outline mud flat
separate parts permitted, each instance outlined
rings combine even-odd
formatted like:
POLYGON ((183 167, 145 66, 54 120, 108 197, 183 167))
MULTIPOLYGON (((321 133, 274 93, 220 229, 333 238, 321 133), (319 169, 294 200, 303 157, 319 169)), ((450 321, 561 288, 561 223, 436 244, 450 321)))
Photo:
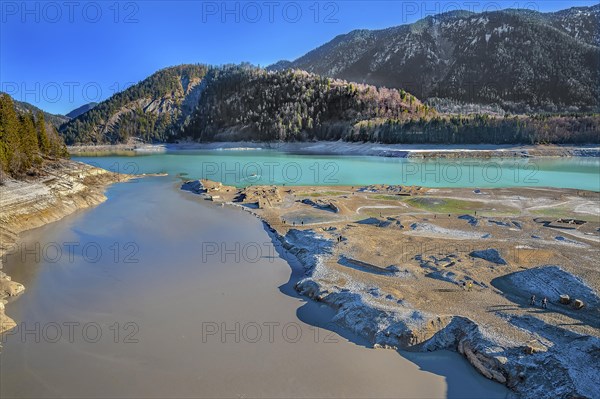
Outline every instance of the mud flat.
MULTIPOLYGON (((1 270, 4 255, 14 249, 20 234, 24 231, 36 228, 58 220, 76 211, 96 205, 105 200, 104 191, 107 185, 117 182, 129 180, 134 176, 118 174, 77 162, 67 160, 47 162, 41 169, 38 176, 29 178, 23 181, 7 180, 0 187, 0 268, 1 270)), ((4 313, 4 307, 7 297, 19 295, 26 288, 21 284, 13 280, 0 270, 0 333, 9 330, 15 326, 15 322, 4 313)))
POLYGON ((375 347, 417 351, 451 350, 459 352, 484 376, 507 386, 520 397, 600 398, 600 308, 599 304, 600 276, 597 260, 600 256, 600 213, 597 206, 600 196, 598 192, 563 189, 429 189, 420 187, 380 186, 358 187, 253 187, 237 189, 212 182, 187 182, 185 188, 203 195, 206 199, 242 207, 264 221, 273 239, 298 258, 304 268, 304 276, 294 285, 297 292, 331 306, 336 312, 335 323, 367 339, 375 347), (569 295, 569 303, 561 303, 561 295, 569 295), (529 305, 531 294, 536 296, 535 305, 529 305), (547 308, 542 307, 541 299, 548 298, 547 308))

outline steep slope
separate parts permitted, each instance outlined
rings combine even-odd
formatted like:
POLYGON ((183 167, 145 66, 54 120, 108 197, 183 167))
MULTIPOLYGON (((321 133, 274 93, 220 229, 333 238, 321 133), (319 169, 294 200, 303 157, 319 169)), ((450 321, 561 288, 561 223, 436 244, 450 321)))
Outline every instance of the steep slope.
POLYGON ((592 7, 576 7, 560 11, 553 13, 543 14, 552 25, 571 36, 588 44, 596 46, 600 46, 600 31, 599 27, 600 21, 600 4, 592 7))
POLYGON ((16 110, 21 113, 31 113, 35 115, 42 111, 45 121, 50 123, 57 129, 63 124, 69 121, 70 119, 68 116, 53 114, 46 112, 35 106, 29 103, 15 100, 13 99, 16 110))
POLYGON ((377 31, 359 30, 340 36, 290 63, 281 61, 269 69, 300 68, 317 74, 382 86, 403 88, 421 98, 442 97, 469 103, 497 103, 511 111, 525 112, 541 110, 550 111, 570 111, 597 110, 600 105, 600 56, 598 19, 600 15, 600 7, 577 8, 546 14, 521 10, 509 10, 477 14, 465 12, 453 12, 426 18, 415 23, 377 31))
POLYGON ((94 108, 98 103, 94 102, 90 102, 92 103, 85 104, 80 107, 77 108, 66 114, 67 118, 75 118, 88 111, 94 108))
POLYGON ((384 119, 406 120, 424 117, 435 112, 410 94, 401 90, 381 88, 326 78, 299 70, 272 72, 246 65, 212 69, 205 79, 206 84, 193 119, 184 132, 184 136, 204 141, 254 139, 266 141, 275 140, 290 141, 316 138, 323 139, 336 139, 349 133, 357 122, 384 119))
MULTIPOLYGON (((243 140, 276 141, 337 140, 394 143, 453 144, 486 143, 490 144, 539 143, 574 144, 597 143, 600 131, 600 116, 580 114, 521 116, 479 114, 461 115, 440 114, 428 104, 421 103, 416 97, 401 89, 390 89, 324 77, 301 70, 269 71, 247 65, 208 68, 200 70, 203 75, 190 78, 189 66, 176 67, 158 72, 139 84, 113 97, 63 126, 62 133, 70 144, 122 143, 133 137, 158 142, 179 140, 218 141, 236 141, 243 140)), ((441 101, 430 103, 439 107, 441 101)))
POLYGON ((195 65, 181 65, 160 70, 141 82, 115 95, 62 126, 60 130, 67 144, 88 143, 109 143, 124 142, 132 135, 148 141, 166 141, 176 134, 185 123, 198 101, 202 80, 208 69, 205 65, 195 65))

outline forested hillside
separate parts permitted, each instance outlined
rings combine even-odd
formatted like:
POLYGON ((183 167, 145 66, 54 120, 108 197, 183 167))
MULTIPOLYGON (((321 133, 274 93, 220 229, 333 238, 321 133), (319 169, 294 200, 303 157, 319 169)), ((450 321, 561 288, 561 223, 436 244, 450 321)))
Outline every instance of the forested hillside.
POLYGON ((60 131, 68 145, 122 143, 133 137, 149 142, 163 142, 185 139, 202 140, 331 140, 335 139, 398 142, 572 143, 599 142, 598 117, 600 110, 600 5, 570 9, 552 13, 541 13, 528 10, 507 10, 477 14, 461 11, 427 17, 415 23, 376 31, 358 30, 338 37, 293 62, 282 61, 264 70, 249 65, 214 67, 199 64, 176 66, 162 70, 62 125, 60 131))
POLYGON ((12 98, 3 92, 0 96, 0 179, 3 179, 5 174, 14 177, 20 177, 42 163, 44 158, 55 158, 68 156, 64 143, 51 123, 46 122, 43 112, 39 112, 35 115, 28 111, 24 112, 17 108, 12 98))
POLYGON ((355 123, 378 118, 393 119, 402 121, 434 115, 435 111, 422 103, 414 96, 402 90, 381 88, 322 77, 299 70, 289 70, 281 72, 272 72, 248 66, 230 66, 222 68, 212 68, 205 78, 205 87, 200 98, 197 110, 182 136, 203 141, 220 140, 237 140, 247 138, 265 141, 287 141, 313 139, 332 139, 349 134, 355 123))
POLYGON ((92 103, 85 104, 77 108, 66 114, 67 118, 75 118, 90 110, 94 108, 98 103, 94 102, 90 102, 92 103))
POLYGON ((507 10, 476 14, 468 12, 454 12, 428 17, 415 23, 381 30, 357 30, 338 37, 292 62, 280 61, 269 68, 275 70, 298 68, 322 75, 381 86, 403 88, 423 100, 435 97, 456 100, 466 103, 496 104, 511 113, 599 111, 600 107, 600 5, 544 14, 527 10, 507 10))
POLYGON ((198 107, 181 138, 203 141, 233 141, 240 140, 285 141, 326 140, 367 141, 389 143, 425 143, 448 144, 481 143, 499 144, 516 143, 532 144, 541 143, 596 143, 600 141, 600 117, 596 115, 568 114, 560 115, 514 116, 507 114, 492 116, 486 114, 460 115, 440 114, 403 90, 382 88, 327 78, 299 70, 271 71, 245 66, 233 66, 211 70, 207 75, 198 107))
POLYGON ((143 81, 115 95, 62 126, 60 130, 67 144, 92 143, 113 143, 124 142, 133 135, 146 141, 166 141, 179 132, 197 103, 202 79, 209 68, 203 65, 181 65, 160 70, 143 81))
POLYGON ((493 117, 486 114, 478 114, 469 116, 449 115, 438 116, 428 119, 421 118, 417 120, 401 121, 392 119, 375 121, 367 125, 363 123, 356 125, 352 135, 343 139, 350 141, 366 141, 386 143, 425 144, 579 144, 600 143, 600 115, 583 115, 579 114, 516 116, 493 117))
POLYGON ((13 99, 17 112, 24 113, 30 112, 35 115, 42 111, 45 121, 51 123, 54 128, 58 129, 62 125, 70 120, 70 117, 63 115, 53 114, 46 112, 35 106, 29 103, 20 101, 13 99))
POLYGON ((403 143, 465 144, 469 143, 512 144, 561 143, 576 144, 600 142, 600 115, 583 113, 524 115, 514 116, 495 106, 476 106, 467 108, 459 101, 435 99, 424 105, 413 95, 401 89, 389 89, 324 77, 300 70, 269 71, 248 65, 205 68, 194 66, 194 70, 203 74, 186 97, 182 77, 189 76, 189 65, 160 71, 136 86, 114 96, 69 123, 62 129, 69 143, 122 143, 133 137, 159 142, 180 140, 213 141, 236 141, 241 140, 274 141, 337 140, 403 143), (431 105, 450 112, 438 113, 431 105), (149 104, 143 108, 140 103, 149 104))

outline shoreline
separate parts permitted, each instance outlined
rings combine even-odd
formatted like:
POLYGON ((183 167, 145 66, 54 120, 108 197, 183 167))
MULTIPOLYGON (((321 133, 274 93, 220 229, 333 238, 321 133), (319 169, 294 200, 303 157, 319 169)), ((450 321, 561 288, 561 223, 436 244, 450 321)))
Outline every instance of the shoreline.
POLYGON ((406 158, 518 158, 569 157, 600 157, 600 145, 586 145, 582 146, 562 145, 493 145, 485 144, 463 145, 433 145, 401 144, 359 143, 344 142, 342 141, 322 142, 298 142, 276 143, 246 142, 183 143, 173 144, 130 144, 69 146, 68 150, 71 155, 79 156, 92 155, 96 156, 113 154, 122 155, 138 155, 160 153, 171 151, 202 150, 227 151, 237 150, 249 151, 272 150, 293 154, 374 156, 406 158))
POLYGON ((16 322, 5 314, 5 306, 8 297, 16 297, 26 289, 23 285, 14 281, 2 271, 5 254, 11 252, 18 243, 22 233, 59 220, 80 210, 95 206, 107 200, 104 194, 106 188, 113 183, 123 182, 140 176, 118 174, 78 162, 67 160, 58 160, 44 166, 43 175, 26 181, 8 180, 0 188, 2 195, 0 202, 0 220, 1 224, 0 235, 1 240, 0 251, 0 334, 11 329, 16 326, 16 322))
POLYGON ((421 208, 419 213, 403 212, 403 206, 380 205, 384 196, 407 194, 409 199, 475 197, 466 189, 425 189, 405 188, 403 193, 389 192, 389 187, 380 186, 356 202, 358 191, 345 187, 257 187, 238 189, 207 181, 184 183, 182 189, 200 194, 206 199, 243 209, 262 221, 274 242, 296 257, 306 272, 293 288, 302 295, 326 304, 336 311, 335 323, 367 339, 374 347, 423 352, 446 349, 460 353, 482 375, 506 386, 523 398, 537 398, 543 396, 592 398, 598 395, 600 367, 593 366, 594 353, 600 349, 600 326, 594 321, 599 309, 600 274, 589 261, 574 260, 571 264, 560 264, 571 254, 597 248, 600 209, 592 209, 587 216, 581 213, 581 205, 598 196, 595 192, 580 193, 575 190, 507 189, 486 189, 484 194, 498 204, 516 196, 522 201, 529 196, 525 214, 504 214, 506 210, 480 211, 478 218, 446 207, 439 211, 421 208), (564 226, 552 227, 527 242, 513 239, 514 231, 537 229, 539 207, 562 204, 566 198, 572 207, 570 212, 589 221, 587 229, 561 230, 564 226), (541 314, 525 305, 531 292, 550 296, 545 286, 528 282, 543 278, 546 273, 571 295, 585 297, 586 309, 575 311, 558 303, 557 294, 553 292, 548 311, 541 314), (403 254, 401 263, 390 263, 389 251, 403 254), (432 247, 412 251, 406 247, 419 246, 418 238, 432 247), (461 287, 461 281, 474 282, 473 293, 461 287), (497 239, 476 231, 484 225, 497 239), (306 218, 307 223, 291 222, 296 215, 306 218), (375 203, 367 207, 356 207, 366 200, 375 203), (457 247, 471 247, 467 253, 458 251, 457 247), (511 254, 510 246, 515 244, 519 250, 511 254), (535 249, 535 240, 544 242, 535 249), (328 220, 315 219, 319 214, 328 220), (553 364, 549 370, 543 364, 553 364), (398 247, 396 240, 405 242, 398 247), (580 326, 571 325, 575 319, 580 326), (563 238, 550 241, 553 236, 563 238))
MULTIPOLYGON (((47 262, 37 265, 33 258, 28 259, 25 273, 19 273, 20 261, 11 255, 5 267, 16 280, 24 282, 29 291, 8 306, 9 315, 18 321, 18 326, 5 343, 6 380, 5 389, 8 396, 19 393, 22 372, 27 370, 27 364, 37 364, 44 359, 77 359, 82 352, 99 358, 92 377, 100 383, 85 391, 98 395, 122 395, 136 392, 136 388, 127 384, 130 365, 170 335, 159 327, 175 321, 178 333, 191 338, 177 342, 177 348, 170 346, 153 357, 183 365, 178 374, 185 373, 191 378, 171 378, 160 372, 144 390, 148 396, 165 386, 184 395, 202 390, 203 382, 194 382, 194 370, 205 365, 213 377, 204 378, 207 382, 222 377, 218 369, 211 369, 210 354, 233 350, 233 354, 246 354, 229 376, 243 375, 255 362, 256 343, 244 338, 237 344, 222 344, 218 336, 208 339, 206 345, 193 345, 193 350, 186 349, 192 342, 199 342, 202 323, 211 319, 220 324, 279 321, 272 341, 264 328, 261 341, 266 357, 280 359, 274 363, 286 364, 285 370, 269 365, 265 372, 283 372, 283 377, 302 371, 290 359, 299 354, 298 362, 309 364, 324 354, 327 360, 319 361, 328 373, 309 373, 303 379, 309 386, 299 380, 294 383, 295 389, 309 396, 337 392, 341 395, 369 396, 369 385, 383 396, 396 397, 400 391, 409 396, 425 392, 418 384, 407 388, 405 384, 417 380, 427 388, 425 396, 487 396, 505 398, 508 390, 483 379, 457 353, 443 352, 429 356, 405 354, 402 358, 392 351, 372 351, 369 344, 342 329, 329 330, 329 321, 334 312, 297 294, 293 287, 303 268, 290 256, 281 260, 277 254, 286 252, 279 246, 271 247, 271 239, 259 220, 238 210, 201 201, 195 196, 180 191, 181 180, 172 176, 110 186, 106 193, 108 200, 99 206, 76 213, 56 223, 22 234, 20 242, 97 242, 103 249, 114 243, 114 238, 134 239, 141 250, 136 257, 140 263, 113 267, 112 253, 102 263, 112 271, 109 276, 83 258, 58 268, 47 262), (97 322, 104 330, 115 321, 136 323, 140 328, 137 345, 115 345, 111 333, 92 346, 79 335, 80 328, 76 327, 74 340, 55 343, 42 340, 40 345, 28 339, 19 339, 20 331, 38 320, 42 326, 50 321, 67 322, 97 322), (182 245, 182 243, 224 242, 259 242, 270 258, 225 261, 209 256, 199 269, 201 245, 182 245), (335 384, 353 372, 370 380, 367 385, 357 382, 356 389, 335 384), (212 307, 199 309, 197 304, 220 297, 225 292, 222 310, 212 307), (281 334, 287 324, 299 327, 300 341, 281 334), (172 292, 179 289, 178 294, 162 299, 148 298, 147 292, 172 292), (105 387, 116 371, 126 376, 115 385, 105 387), (193 325, 176 323, 188 314, 197 314, 193 325), (175 263, 169 270, 169 282, 165 281, 164 267, 170 256, 175 263), (111 226, 120 226, 112 237, 105 234, 111 226), (137 207, 131 208, 140 198, 153 198, 137 207), (117 365, 110 361, 115 356, 125 360, 117 365), (158 248, 165 256, 154 256, 152 248, 158 248), (338 364, 355 364, 350 371, 338 364), (49 352, 32 350, 44 346, 49 352), (148 221, 143 215, 153 215, 148 221)), ((77 388, 71 389, 68 377, 57 379, 54 374, 40 371, 35 381, 22 390, 32 393, 47 392, 46 387, 66 395, 77 395, 77 388)), ((236 386, 225 391, 220 387, 211 390, 212 394, 232 396, 239 392, 260 396, 264 389, 259 382, 236 380, 236 386)), ((65 366, 67 370, 84 378, 90 374, 87 368, 81 369, 77 360, 65 366)), ((284 380, 268 389, 274 395, 290 387, 284 380)), ((217 361, 226 366, 230 361, 221 356, 217 361)))
MULTIPOLYGON (((516 188, 483 189, 480 193, 470 189, 440 189, 377 185, 357 188, 344 186, 316 187, 259 186, 235 188, 208 181, 183 183, 182 189, 198 194, 217 203, 231 205, 249 212, 263 222, 272 239, 296 257, 306 272, 294 287, 300 294, 326 304, 338 312, 335 320, 339 325, 364 337, 376 348, 416 351, 447 349, 460 353, 484 376, 507 386, 526 399, 542 395, 594 397, 599 368, 591 367, 594 352, 600 350, 600 330, 589 312, 598 312, 599 272, 593 265, 581 275, 573 265, 559 265, 555 277, 585 300, 587 307, 582 311, 563 309, 552 300, 551 310, 561 316, 532 315, 525 309, 514 313, 494 309, 496 319, 483 317, 460 286, 460 281, 473 281, 475 285, 472 295, 520 308, 533 287, 510 287, 511 281, 493 282, 506 276, 495 257, 500 257, 513 273, 538 269, 574 256, 576 266, 589 267, 586 253, 598 246, 600 208, 596 203, 600 193, 566 189, 516 188), (569 214, 583 220, 583 227, 570 230, 571 226, 544 229, 536 219, 568 218, 569 214), (483 248, 497 248, 496 253, 473 256, 464 252, 447 253, 452 246, 468 246, 480 241, 483 248), (446 294, 458 301, 467 300, 466 309, 443 308, 446 294), (527 241, 513 240, 514 231, 525 232, 533 228, 541 231, 527 241), (508 246, 512 239, 530 259, 526 262, 511 254, 508 246), (434 244, 431 250, 421 247, 422 257, 418 258, 408 247, 420 241, 434 244), (385 251, 403 249, 401 264, 391 263, 385 251), (405 234, 409 242, 405 248, 395 246, 405 234), (581 281, 591 281, 590 293, 581 287, 581 281), (550 371, 539 366, 548 363, 554 364, 550 371), (477 275, 467 275, 470 267, 477 269, 477 275), (557 321, 574 325, 561 328, 557 321), (483 231, 492 231, 493 237, 486 237, 483 231), (494 208, 479 207, 490 202, 494 208), (479 216, 468 213, 478 208, 479 216)), ((16 195, 3 196, 0 217, 3 223, 1 255, 17 241, 20 233, 60 219, 78 210, 96 205, 105 200, 104 191, 108 185, 140 176, 120 175, 73 161, 63 161, 52 177, 46 176, 34 182, 11 182, 2 188, 16 195), (33 201, 37 206, 30 212, 33 201)), ((4 298, 12 293, 17 296, 25 287, 2 277, 0 329, 10 330, 15 323, 4 314, 4 298)))

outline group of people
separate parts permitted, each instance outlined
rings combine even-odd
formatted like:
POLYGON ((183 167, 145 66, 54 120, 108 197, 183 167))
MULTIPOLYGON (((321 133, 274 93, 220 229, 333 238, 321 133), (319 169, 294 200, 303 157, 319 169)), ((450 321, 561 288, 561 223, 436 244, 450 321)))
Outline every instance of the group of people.
POLYGON ((467 282, 463 281, 462 286, 463 286, 463 290, 472 291, 473 286, 473 282, 471 281, 467 282))
MULTIPOLYGON (((547 297, 545 297, 541 300, 541 304, 542 308, 547 309, 547 301, 548 303, 547 297)), ((530 299, 530 304, 531 306, 535 306, 536 304, 536 296, 534 295, 532 295, 530 299)))
MULTIPOLYGON (((282 223, 284 224, 288 224, 287 223, 285 219, 282 219, 282 223)), ((294 220, 292 223, 292 226, 296 226, 296 222, 294 220)), ((302 227, 304 225, 304 221, 302 219, 301 223, 302 227)))

